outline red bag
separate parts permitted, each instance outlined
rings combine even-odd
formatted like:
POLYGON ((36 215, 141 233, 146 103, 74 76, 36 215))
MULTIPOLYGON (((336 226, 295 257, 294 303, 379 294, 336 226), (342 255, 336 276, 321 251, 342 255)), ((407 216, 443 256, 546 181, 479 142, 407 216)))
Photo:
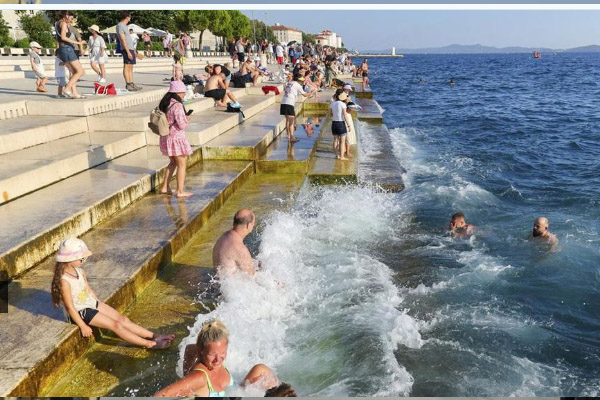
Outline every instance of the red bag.
POLYGON ((115 85, 111 83, 105 86, 98 84, 100 83, 94 82, 95 89, 94 93, 97 95, 117 95, 117 93, 115 85))
POLYGON ((105 94, 108 95, 117 95, 117 93, 115 85, 111 83, 112 84, 108 84, 105 88, 105 94))

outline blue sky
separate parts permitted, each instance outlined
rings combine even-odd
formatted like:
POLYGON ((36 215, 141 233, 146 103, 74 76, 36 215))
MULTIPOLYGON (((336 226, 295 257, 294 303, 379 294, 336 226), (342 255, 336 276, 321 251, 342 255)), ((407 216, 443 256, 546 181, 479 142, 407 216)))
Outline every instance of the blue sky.
MULTIPOLYGON (((326 11, 270 10, 266 12, 258 9, 254 14, 255 18, 265 21, 271 25, 277 22, 312 33, 328 28, 341 35, 347 48, 362 50, 372 50, 387 49, 393 46, 400 48, 411 48, 438 47, 454 44, 479 44, 498 47, 517 46, 562 49, 600 43, 600 10, 584 11, 431 11, 403 11, 399 10, 373 11, 326 11)), ((123 0, 130 4, 163 4, 161 0, 123 0)), ((176 0, 178 4, 191 4, 199 2, 190 0, 176 0)), ((43 0, 43 4, 54 4, 65 2, 58 0, 43 0)), ((323 0, 305 0, 303 8, 310 8, 310 3, 323 0)), ((396 2, 393 0, 377 0, 378 4, 396 2)), ((106 0, 101 3, 123 3, 123 1, 106 0)), ((83 0, 79 3, 95 3, 100 2, 93 0, 83 0)), ((262 3, 282 3, 276 0, 266 0, 262 3)), ((242 10, 246 15, 251 16, 252 11, 242 10)), ((585 0, 576 2, 582 4, 591 1, 585 0)), ((327 3, 340 2, 342 0, 334 0, 327 3)), ((346 0, 353 4, 358 0, 346 0)), ((540 3, 534 0, 527 3, 540 3)), ((442 0, 439 4, 450 2, 442 0)), ((340 10, 345 5, 340 4, 340 10)), ((239 3, 248 3, 243 0, 239 3)), ((468 0, 463 3, 473 2, 468 0)))
MULTIPOLYGON (((479 44, 500 47, 512 46, 545 47, 560 49, 600 43, 600 11, 391 11, 268 11, 266 17, 269 24, 277 22, 310 32, 317 32, 324 28, 328 28, 341 35, 346 46, 358 49, 384 49, 393 46, 400 48, 412 48, 437 47, 452 44, 479 44)), ((254 16, 258 19, 265 20, 264 11, 255 11, 254 16)), ((252 12, 244 11, 249 17, 252 12)))

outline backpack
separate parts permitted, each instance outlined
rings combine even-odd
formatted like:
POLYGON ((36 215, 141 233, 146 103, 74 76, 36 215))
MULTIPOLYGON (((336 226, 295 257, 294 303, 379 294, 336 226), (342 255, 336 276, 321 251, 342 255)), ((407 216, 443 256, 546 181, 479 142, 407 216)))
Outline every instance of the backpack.
POLYGON ((245 78, 242 76, 237 74, 232 76, 231 83, 235 88, 245 88, 246 84, 245 78))
POLYGON ((233 103, 227 103, 226 113, 227 112, 233 112, 240 113, 243 119, 245 116, 243 112, 241 111, 241 107, 233 107, 231 104, 233 103))
POLYGON ((163 112, 157 107, 151 111, 150 116, 150 121, 148 125, 152 132, 160 136, 168 136, 170 132, 170 128, 166 113, 163 112))

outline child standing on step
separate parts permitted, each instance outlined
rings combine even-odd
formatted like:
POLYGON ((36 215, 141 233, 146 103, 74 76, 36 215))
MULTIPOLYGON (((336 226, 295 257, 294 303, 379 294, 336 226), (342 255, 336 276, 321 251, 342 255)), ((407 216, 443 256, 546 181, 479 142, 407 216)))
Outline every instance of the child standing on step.
POLYGON ((82 266, 86 259, 92 255, 83 241, 74 237, 70 237, 62 242, 56 255, 56 264, 51 289, 52 300, 56 308, 62 302, 68 317, 68 321, 79 326, 83 338, 93 336, 91 326, 111 330, 122 339, 132 344, 150 349, 164 349, 169 347, 174 339, 175 335, 162 335, 156 334, 134 323, 111 307, 100 301, 95 293, 90 287, 83 271, 82 266))
POLYGON ((187 157, 193 153, 185 134, 185 129, 189 123, 189 116, 191 112, 186 112, 183 102, 186 90, 185 84, 181 81, 173 80, 170 84, 169 90, 161 100, 159 104, 159 110, 166 114, 169 125, 169 134, 165 136, 160 136, 160 149, 163 155, 169 157, 170 161, 165 171, 164 181, 160 190, 160 194, 172 194, 171 190, 169 186, 169 182, 176 170, 177 191, 175 195, 180 198, 184 197, 188 197, 194 194, 185 191, 185 182, 187 161, 187 157))
POLYGON ((36 83, 38 92, 47 92, 45 85, 48 80, 45 69, 39 54, 41 47, 37 42, 33 41, 30 44, 30 51, 29 53, 31 66, 33 71, 36 76, 36 83))
POLYGON ((183 81, 183 74, 184 76, 183 67, 181 60, 182 56, 180 54, 176 53, 173 56, 174 61, 173 66, 172 80, 175 81, 183 81))

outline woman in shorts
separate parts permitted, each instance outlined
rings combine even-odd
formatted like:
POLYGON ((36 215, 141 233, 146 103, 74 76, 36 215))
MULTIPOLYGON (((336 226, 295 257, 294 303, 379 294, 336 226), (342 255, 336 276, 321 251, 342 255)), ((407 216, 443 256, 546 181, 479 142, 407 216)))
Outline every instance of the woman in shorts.
POLYGON ((99 33, 99 27, 96 25, 92 25, 89 29, 92 35, 89 37, 88 44, 90 63, 91 67, 98 75, 98 82, 102 83, 106 82, 106 72, 105 68, 106 58, 106 45, 104 40, 99 33))
POLYGON ((280 115, 285 115, 287 136, 289 142, 294 143, 300 140, 294 136, 295 122, 295 104, 297 96, 301 95, 304 97, 313 97, 317 92, 306 93, 302 87, 304 81, 304 77, 296 74, 291 81, 287 82, 283 92, 283 96, 280 108, 280 115))
POLYGON ((70 71, 70 78, 63 90, 62 97, 66 98, 77 99, 86 98, 77 93, 76 84, 79 79, 85 74, 84 70, 75 51, 75 46, 81 46, 84 42, 78 39, 71 33, 69 28, 74 18, 73 14, 69 11, 61 11, 60 15, 61 19, 55 24, 56 38, 58 45, 56 55, 70 71))

